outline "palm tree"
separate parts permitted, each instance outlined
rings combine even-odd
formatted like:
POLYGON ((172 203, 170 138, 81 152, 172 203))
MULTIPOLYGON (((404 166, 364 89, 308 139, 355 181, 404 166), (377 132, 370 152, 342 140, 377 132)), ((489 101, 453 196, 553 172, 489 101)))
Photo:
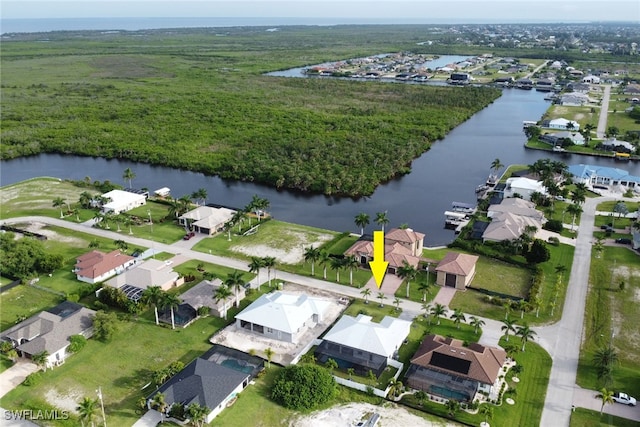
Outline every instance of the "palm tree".
POLYGON ((321 250, 319 255, 318 262, 319 264, 323 266, 323 277, 326 281, 327 275, 327 266, 331 259, 331 258, 327 252, 323 250, 321 250))
POLYGON ((170 312, 171 318, 172 329, 175 329, 174 309, 178 307, 181 303, 181 300, 175 294, 171 294, 164 292, 161 303, 163 308, 169 308, 170 312))
POLYGON ((132 188, 132 181, 136 176, 134 172, 129 168, 126 168, 123 174, 123 180, 128 181, 129 183, 129 188, 132 188))
POLYGON ((200 201, 202 205, 206 205, 207 191, 205 188, 200 188, 193 193, 192 193, 191 197, 195 199, 196 201, 200 201))
POLYGON ((460 323, 466 321, 466 318, 463 312, 459 309, 455 309, 453 313, 450 316, 451 319, 453 319, 455 326, 456 324, 457 329, 460 329, 460 323))
POLYGON ((350 286, 353 286, 353 270, 359 267, 359 263, 356 257, 352 255, 351 256, 347 256, 344 258, 343 265, 344 268, 349 269, 349 282, 350 286))
POLYGON ((449 416, 452 417, 458 412, 460 408, 460 404, 457 400, 453 399, 449 399, 446 403, 446 407, 448 411, 449 416))
POLYGON ((273 257, 264 257, 262 258, 263 266, 267 268, 268 279, 269 287, 271 287, 271 270, 276 264, 276 259, 273 257))
POLYGON ((428 282, 422 282, 422 281, 418 283, 418 290, 422 292, 422 302, 426 302, 428 294, 430 294, 432 284, 431 286, 428 282))
POLYGON ((593 362, 596 368, 598 377, 605 384, 603 385, 608 385, 612 379, 613 365, 618 362, 618 356, 614 348, 610 346, 604 347, 597 350, 593 357, 593 362))
POLYGON ((440 325, 440 317, 446 314, 446 308, 443 304, 437 303, 436 304, 436 305, 431 308, 431 312, 433 316, 437 318, 437 325, 440 325))
POLYGON ((417 270, 412 266, 407 263, 407 262, 403 260, 403 265, 397 269, 397 275, 401 278, 405 279, 407 283, 406 292, 406 298, 409 298, 410 284, 411 280, 413 280, 417 275, 417 270))
POLYGON ((245 283, 241 271, 235 270, 228 274, 226 279, 225 279, 224 283, 229 289, 233 289, 235 294, 235 300, 236 307, 239 307, 239 299, 238 292, 245 283))
POLYGON ((487 323, 484 321, 474 316, 471 316, 470 321, 470 325, 474 327, 474 333, 476 334, 478 333, 478 329, 485 325, 487 323))
POLYGON ((33 355, 32 356, 32 361, 40 368, 46 370, 47 361, 49 356, 49 352, 45 350, 41 352, 33 355))
POLYGON ((258 288, 262 287, 261 286, 260 277, 259 279, 260 269, 264 266, 263 262, 263 258, 257 257, 253 256, 255 257, 251 257, 251 262, 248 266, 250 272, 255 273, 257 274, 257 278, 258 288))
POLYGON ((364 229, 370 222, 370 217, 368 214, 364 213, 359 213, 359 214, 355 216, 355 224, 361 229, 361 233, 359 234, 363 235, 364 233, 364 229))
POLYGON ((77 413, 78 412, 82 424, 84 427, 86 421, 88 425, 93 425, 96 417, 96 413, 97 409, 98 401, 97 399, 92 399, 85 396, 81 401, 76 408, 77 413))
POLYGON ((579 204, 569 204, 566 208, 566 212, 572 215, 572 221, 571 230, 573 231, 574 229, 576 217, 582 213, 583 211, 579 204))
POLYGON ((160 286, 150 286, 143 291, 141 297, 141 302, 146 305, 152 304, 154 306, 156 326, 159 324, 158 311, 158 307, 162 299, 163 291, 160 286))
POLYGON ((234 224, 234 225, 238 224, 238 233, 242 232, 241 231, 241 225, 244 221, 246 217, 246 213, 241 210, 239 210, 235 212, 230 220, 230 222, 234 224))
POLYGON ((354 373, 355 373, 355 369, 351 367, 347 369, 347 373, 349 377, 349 380, 351 380, 354 373))
POLYGON ((332 358, 328 358, 326 362, 325 363, 325 367, 331 372, 339 367, 337 362, 336 360, 332 358))
POLYGON ((387 298, 385 294, 383 292, 379 292, 377 295, 377 298, 380 299, 380 307, 384 307, 383 301, 387 298))
POLYGON ((501 162, 499 158, 496 158, 491 164, 491 170, 492 170, 497 174, 498 171, 504 166, 501 162))
POLYGON ((399 297, 395 297, 394 299, 394 303, 396 306, 396 311, 399 311, 400 309, 400 305, 402 301, 399 297))
MULTIPOLYGON (((618 213, 618 218, 621 218, 622 215, 627 215, 629 211, 625 203, 621 201, 619 201, 614 205, 613 210, 614 213, 618 213)), ((613 226, 614 216, 612 216, 612 228, 613 226)))
POLYGON ((503 327, 502 325, 501 330, 505 332, 506 340, 508 343, 509 339, 509 332, 514 332, 515 334, 515 322, 511 319, 507 317, 503 322, 503 327))
POLYGON ((360 293, 364 296, 364 303, 367 304, 368 304, 368 298, 371 294, 372 293, 370 288, 363 288, 360 293))
POLYGON ((340 271, 344 266, 344 259, 335 257, 331 257, 330 265, 331 269, 336 271, 336 282, 338 282, 339 284, 340 278, 340 271))
POLYGON ((65 204, 65 199, 61 197, 57 197, 53 200, 52 204, 54 208, 60 208, 60 218, 62 218, 64 217, 62 208, 65 204))
POLYGON ((526 324, 522 326, 517 327, 515 334, 521 337, 522 342, 522 346, 521 351, 525 352, 525 346, 528 341, 534 339, 535 335, 537 335, 535 331, 534 331, 526 324))
POLYGON ((312 246, 310 246, 304 249, 304 258, 305 262, 311 262, 311 273, 313 277, 315 274, 315 262, 319 260, 320 254, 320 249, 312 246))
POLYGON ((612 404, 614 403, 613 396, 614 392, 605 388, 602 388, 598 397, 602 400, 602 404, 600 413, 601 415, 606 404, 612 404))
POLYGON ((165 399, 165 395, 162 393, 156 393, 153 398, 152 400, 152 404, 161 414, 164 419, 165 412, 168 406, 165 399))
POLYGON ((529 306, 529 305, 525 299, 521 299, 517 301, 517 307, 521 312, 521 318, 522 320, 524 315, 525 309, 526 311, 529 306))
POLYGON ((209 407, 203 406, 202 407, 199 403, 195 402, 190 404, 187 408, 187 412, 190 418, 192 423, 193 423, 198 427, 204 426, 205 417, 210 411, 209 407))
POLYGON ((385 225, 389 223, 390 221, 387 215, 387 211, 382 212, 376 213, 376 216, 375 220, 376 224, 380 225, 383 233, 385 229, 385 225))
POLYGON ((488 404, 483 404, 480 408, 479 412, 484 416, 485 420, 485 424, 488 424, 488 420, 493 418, 493 407, 488 404))
POLYGON ((223 300, 223 308, 224 312, 223 317, 226 321, 227 317, 227 307, 226 302, 233 294, 229 287, 223 284, 214 290, 213 299, 218 303, 223 300))
POLYGON ((270 364, 272 360, 272 358, 275 353, 269 346, 266 350, 265 348, 265 356, 267 357, 268 367, 270 367, 270 364))
POLYGON ((91 203, 93 199, 93 196, 87 191, 85 191, 80 194, 78 202, 83 208, 87 209, 91 208, 91 203))
POLYGON ((389 394, 392 398, 396 398, 401 394, 404 389, 404 387, 403 383, 395 378, 392 377, 390 380, 388 385, 389 389, 389 394))

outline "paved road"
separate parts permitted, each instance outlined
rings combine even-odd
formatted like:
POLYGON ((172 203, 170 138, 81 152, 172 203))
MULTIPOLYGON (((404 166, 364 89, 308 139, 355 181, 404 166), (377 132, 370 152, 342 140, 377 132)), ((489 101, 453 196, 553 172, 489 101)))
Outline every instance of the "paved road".
POLYGON ((596 134, 597 138, 601 139, 605 138, 607 125, 608 114, 611 85, 605 85, 603 95, 598 123, 596 134))

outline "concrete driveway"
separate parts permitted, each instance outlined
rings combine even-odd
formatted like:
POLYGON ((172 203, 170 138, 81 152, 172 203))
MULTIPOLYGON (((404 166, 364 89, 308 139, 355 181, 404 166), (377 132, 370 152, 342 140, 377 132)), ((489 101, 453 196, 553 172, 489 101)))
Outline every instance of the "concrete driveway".
POLYGON ((38 366, 30 361, 23 359, 21 359, 12 366, 0 374, 0 398, 23 382, 26 377, 39 369, 38 366))
MULTIPOLYGON (((573 406, 584 408, 600 412, 602 405, 602 400, 598 398, 600 392, 581 388, 576 386, 574 390, 573 399, 573 406)), ((640 422, 640 407, 634 407, 617 403, 605 405, 603 413, 612 415, 640 422)))

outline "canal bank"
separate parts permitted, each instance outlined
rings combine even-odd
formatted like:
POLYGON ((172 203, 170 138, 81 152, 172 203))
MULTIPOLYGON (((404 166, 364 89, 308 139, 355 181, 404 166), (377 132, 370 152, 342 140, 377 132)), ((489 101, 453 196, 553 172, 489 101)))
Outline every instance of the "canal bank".
MULTIPOLYGON (((444 229, 443 212, 449 209, 452 201, 475 203, 475 187, 486 180, 492 161, 498 157, 503 164, 531 164, 540 158, 555 157, 554 153, 525 149, 526 138, 522 130, 522 121, 541 117, 549 105, 540 91, 504 90, 500 98, 449 133, 443 140, 434 142, 431 149, 412 162, 412 172, 380 185, 371 196, 356 199, 304 194, 281 190, 254 183, 230 181, 193 172, 121 160, 46 154, 0 162, 0 182, 2 186, 38 176, 48 176, 81 180, 88 176, 93 180, 109 180, 124 186, 123 171, 129 167, 135 174, 134 187, 154 190, 165 186, 170 188, 173 197, 180 197, 204 187, 208 192, 207 202, 235 206, 246 206, 255 193, 270 200, 270 213, 277 219, 331 230, 359 232, 359 228, 354 223, 354 216, 363 211, 374 217, 376 213, 386 211, 392 227, 404 223, 426 234, 425 245, 434 246, 447 244, 455 238, 453 231, 444 229)), ((587 159, 582 156, 567 155, 556 158, 566 163, 591 163, 603 166, 620 167, 620 163, 606 158, 587 159)), ((629 164, 629 172, 640 176, 640 164, 629 164)), ((373 224, 365 230, 371 232, 373 224)))

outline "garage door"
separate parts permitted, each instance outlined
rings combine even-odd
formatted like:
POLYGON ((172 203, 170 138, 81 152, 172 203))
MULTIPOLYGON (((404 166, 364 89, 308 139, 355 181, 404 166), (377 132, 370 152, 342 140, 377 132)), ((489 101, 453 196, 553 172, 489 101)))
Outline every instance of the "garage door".
POLYGON ((455 287, 456 285, 456 275, 447 273, 446 276, 445 282, 445 286, 450 287, 455 287))

